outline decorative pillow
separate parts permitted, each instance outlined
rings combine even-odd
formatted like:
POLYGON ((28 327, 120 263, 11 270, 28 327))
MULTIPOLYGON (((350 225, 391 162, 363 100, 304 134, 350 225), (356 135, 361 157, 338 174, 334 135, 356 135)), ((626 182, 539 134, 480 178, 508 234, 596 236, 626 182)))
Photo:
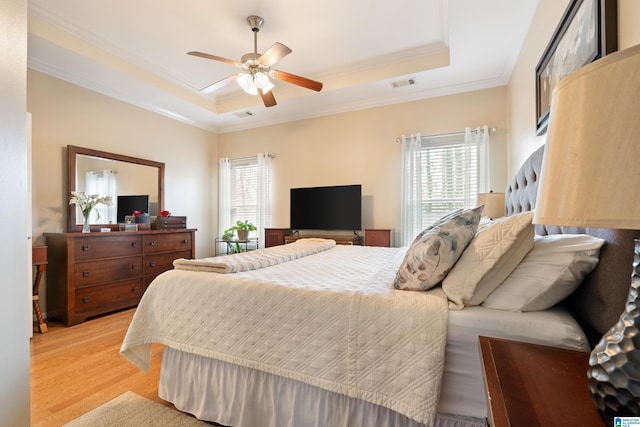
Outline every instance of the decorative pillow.
POLYGON ((457 211, 442 218, 419 234, 409 248, 395 278, 394 287, 398 289, 411 290, 427 290, 441 282, 458 259, 475 234, 483 207, 457 211))
POLYGON ((477 233, 454 267, 443 281, 443 289, 454 308, 461 308, 466 305, 479 305, 516 267, 533 247, 534 235, 534 227, 532 223, 533 210, 512 216, 499 218, 486 223, 477 233))
POLYGON ((599 260, 599 252, 605 240, 587 235, 560 235, 536 236, 533 248, 516 268, 485 300, 482 305, 489 308, 514 311, 538 311, 550 308, 568 296, 581 284, 583 280, 595 267, 599 260))

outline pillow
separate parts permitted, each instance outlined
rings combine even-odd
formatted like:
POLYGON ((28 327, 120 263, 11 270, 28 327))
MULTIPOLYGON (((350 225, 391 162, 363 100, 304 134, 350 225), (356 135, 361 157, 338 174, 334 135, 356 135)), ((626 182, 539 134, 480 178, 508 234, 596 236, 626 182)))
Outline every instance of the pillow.
POLYGON ((605 240, 587 235, 560 235, 536 236, 533 248, 507 279, 486 298, 482 305, 489 308, 514 311, 538 311, 550 308, 568 296, 581 284, 583 280, 595 267, 599 260, 599 252, 605 240))
POLYGON ((534 227, 532 223, 533 210, 507 217, 503 217, 487 222, 484 228, 479 229, 477 233, 454 267, 443 281, 443 289, 450 301, 452 308, 461 308, 466 305, 479 305, 516 267, 533 247, 534 235, 534 227))
POLYGON ((393 286, 398 289, 411 290, 427 290, 441 282, 458 259, 475 234, 483 207, 457 211, 442 218, 420 233, 410 246, 398 271, 393 286))

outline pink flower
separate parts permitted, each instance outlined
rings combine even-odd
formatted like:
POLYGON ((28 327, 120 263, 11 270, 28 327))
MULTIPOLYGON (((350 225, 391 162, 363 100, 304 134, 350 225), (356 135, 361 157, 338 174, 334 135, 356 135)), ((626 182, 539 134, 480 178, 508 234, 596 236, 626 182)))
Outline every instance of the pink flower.
POLYGON ((137 210, 134 210, 133 212, 133 216, 137 217, 141 216, 141 212, 137 210))

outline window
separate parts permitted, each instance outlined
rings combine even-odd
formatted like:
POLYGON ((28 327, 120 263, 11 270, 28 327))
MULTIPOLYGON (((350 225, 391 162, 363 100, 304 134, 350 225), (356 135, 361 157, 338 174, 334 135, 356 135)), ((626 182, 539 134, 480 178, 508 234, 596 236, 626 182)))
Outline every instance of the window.
MULTIPOLYGON (((271 161, 272 155, 267 153, 261 153, 254 157, 235 159, 221 158, 219 164, 220 169, 219 194, 219 235, 238 221, 247 221, 256 226, 257 230, 250 232, 250 237, 259 237, 264 235, 264 228, 271 226, 271 161)), ((258 245, 263 248, 264 244, 261 238, 258 245)))
POLYGON ((488 130, 478 129, 474 131, 467 129, 465 133, 426 137, 415 135, 403 139, 403 148, 402 245, 409 245, 418 233, 445 215, 457 209, 473 207, 476 203, 477 194, 485 189, 486 159, 486 151, 488 147, 488 130))
MULTIPOLYGON (((248 159, 232 159, 230 162, 231 169, 230 184, 230 195, 231 199, 230 212, 230 224, 235 224, 238 220, 243 221, 247 220, 254 225, 257 223, 257 161, 255 157, 248 159)), ((255 237, 255 232, 252 232, 250 236, 255 237)))

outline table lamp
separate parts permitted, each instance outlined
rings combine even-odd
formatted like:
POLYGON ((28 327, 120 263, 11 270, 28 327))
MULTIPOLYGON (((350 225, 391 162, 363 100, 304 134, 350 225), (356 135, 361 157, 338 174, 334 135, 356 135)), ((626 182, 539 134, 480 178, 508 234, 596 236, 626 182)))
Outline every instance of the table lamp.
MULTIPOLYGON (((553 92, 549 126, 533 223, 552 225, 639 230, 640 226, 640 45, 607 56, 584 67, 562 80, 553 92)), ((636 240, 630 290, 625 309, 618 322, 601 339, 591 353, 587 375, 592 399, 603 419, 607 420, 617 416, 640 416, 640 263, 640 240, 636 240)))
POLYGON ((477 202, 477 206, 484 205, 484 208, 482 212, 482 216, 487 217, 492 219, 497 218, 503 217, 505 213, 505 193, 494 193, 492 190, 488 193, 482 193, 478 194, 477 202))

